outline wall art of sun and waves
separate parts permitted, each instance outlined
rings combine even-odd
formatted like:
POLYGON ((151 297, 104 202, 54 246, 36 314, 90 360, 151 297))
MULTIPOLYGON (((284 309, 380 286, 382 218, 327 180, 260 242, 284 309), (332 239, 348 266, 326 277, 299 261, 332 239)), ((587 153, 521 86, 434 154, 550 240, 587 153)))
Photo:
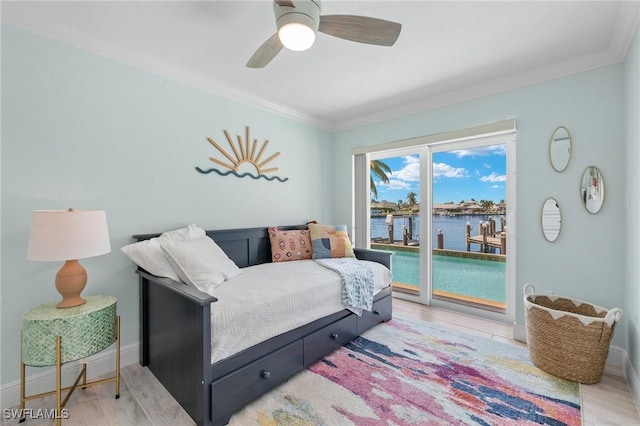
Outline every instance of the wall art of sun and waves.
POLYGON ((215 173, 221 176, 233 175, 240 178, 246 177, 250 177, 257 180, 262 179, 273 181, 286 182, 289 177, 269 176, 266 174, 278 171, 279 167, 267 167, 267 165, 280 156, 279 151, 263 160, 263 156, 269 143, 267 139, 260 147, 257 139, 254 139, 251 143, 250 128, 246 126, 246 136, 244 142, 241 135, 237 135, 237 142, 235 142, 227 130, 223 130, 230 146, 232 152, 227 151, 211 138, 207 138, 208 142, 221 154, 227 159, 222 160, 215 157, 210 157, 211 161, 227 170, 220 170, 216 168, 204 169, 196 167, 197 172, 204 174, 215 173), (252 173, 254 170, 256 174, 252 173))

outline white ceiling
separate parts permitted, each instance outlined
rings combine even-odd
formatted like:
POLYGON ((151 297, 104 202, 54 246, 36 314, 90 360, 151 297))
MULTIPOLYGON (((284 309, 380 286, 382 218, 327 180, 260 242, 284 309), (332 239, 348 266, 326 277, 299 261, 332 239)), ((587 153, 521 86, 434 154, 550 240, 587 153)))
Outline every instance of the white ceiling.
POLYGON ((403 28, 394 47, 369 46, 319 34, 313 47, 305 52, 282 51, 265 69, 249 69, 244 66, 255 50, 276 31, 271 1, 236 1, 107 1, 62 2, 2 1, 0 12, 4 21, 211 91, 270 109, 327 130, 339 130, 623 61, 640 21, 640 1, 563 1, 541 2, 501 1, 350 1, 326 0, 322 2, 322 14, 349 14, 370 16, 400 22, 403 28))

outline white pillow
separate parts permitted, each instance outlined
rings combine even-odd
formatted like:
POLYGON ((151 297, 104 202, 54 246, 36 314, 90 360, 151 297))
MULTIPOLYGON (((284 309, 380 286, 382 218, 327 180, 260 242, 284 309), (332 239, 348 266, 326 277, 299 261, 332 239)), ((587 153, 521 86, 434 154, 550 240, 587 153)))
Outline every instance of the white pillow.
POLYGON ((205 230, 199 227, 194 224, 191 224, 184 228, 178 229, 173 231, 169 231, 162 234, 158 237, 160 242, 165 241, 179 241, 190 240, 200 238, 205 236, 206 234, 205 230))
POLYGON ((235 277, 242 272, 237 266, 211 238, 205 236, 197 239, 177 241, 160 240, 161 247, 173 268, 183 282, 193 285, 201 291, 207 293, 219 286, 227 279, 235 277))
POLYGON ((155 276, 171 278, 179 282, 180 279, 168 261, 161 248, 158 238, 142 241, 122 247, 121 250, 135 263, 142 268, 155 276))
POLYGON ((122 247, 121 250, 136 264, 153 275, 161 277, 168 277, 177 281, 181 280, 167 259, 161 248, 160 241, 180 241, 200 238, 206 235, 205 231, 193 224, 187 227, 163 233, 160 237, 142 241, 122 247))

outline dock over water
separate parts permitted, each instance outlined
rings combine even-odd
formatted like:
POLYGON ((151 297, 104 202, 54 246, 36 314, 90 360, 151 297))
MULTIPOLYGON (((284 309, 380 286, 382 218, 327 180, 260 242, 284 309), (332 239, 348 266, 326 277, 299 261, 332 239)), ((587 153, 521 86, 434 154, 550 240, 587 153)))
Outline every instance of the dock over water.
POLYGON ((482 252, 487 252, 489 248, 495 248, 500 249, 501 254, 506 254, 506 223, 503 218, 501 221, 501 230, 497 232, 495 222, 492 217, 486 222, 480 224, 480 234, 471 236, 471 224, 467 221, 466 228, 466 235, 467 251, 471 250, 471 244, 480 244, 482 252))

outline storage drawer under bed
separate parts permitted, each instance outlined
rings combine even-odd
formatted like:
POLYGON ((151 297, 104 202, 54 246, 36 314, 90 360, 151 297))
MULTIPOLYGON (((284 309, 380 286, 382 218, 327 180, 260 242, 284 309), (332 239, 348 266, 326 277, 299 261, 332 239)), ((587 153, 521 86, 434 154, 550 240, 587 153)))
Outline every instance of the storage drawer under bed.
POLYGON ((357 337, 357 316, 353 314, 328 325, 317 331, 310 334, 304 338, 304 366, 307 367, 325 356, 332 351, 338 348, 357 337))
POLYGON ((211 383, 211 394, 212 412, 221 417, 235 411, 235 403, 240 400, 249 401, 258 397, 287 379, 294 373, 303 369, 303 340, 299 339, 286 346, 227 375, 211 383))
POLYGON ((363 311, 362 316, 357 318, 357 334, 360 335, 365 331, 381 322, 390 320, 392 317, 392 311, 391 294, 374 302, 371 311, 363 311))

